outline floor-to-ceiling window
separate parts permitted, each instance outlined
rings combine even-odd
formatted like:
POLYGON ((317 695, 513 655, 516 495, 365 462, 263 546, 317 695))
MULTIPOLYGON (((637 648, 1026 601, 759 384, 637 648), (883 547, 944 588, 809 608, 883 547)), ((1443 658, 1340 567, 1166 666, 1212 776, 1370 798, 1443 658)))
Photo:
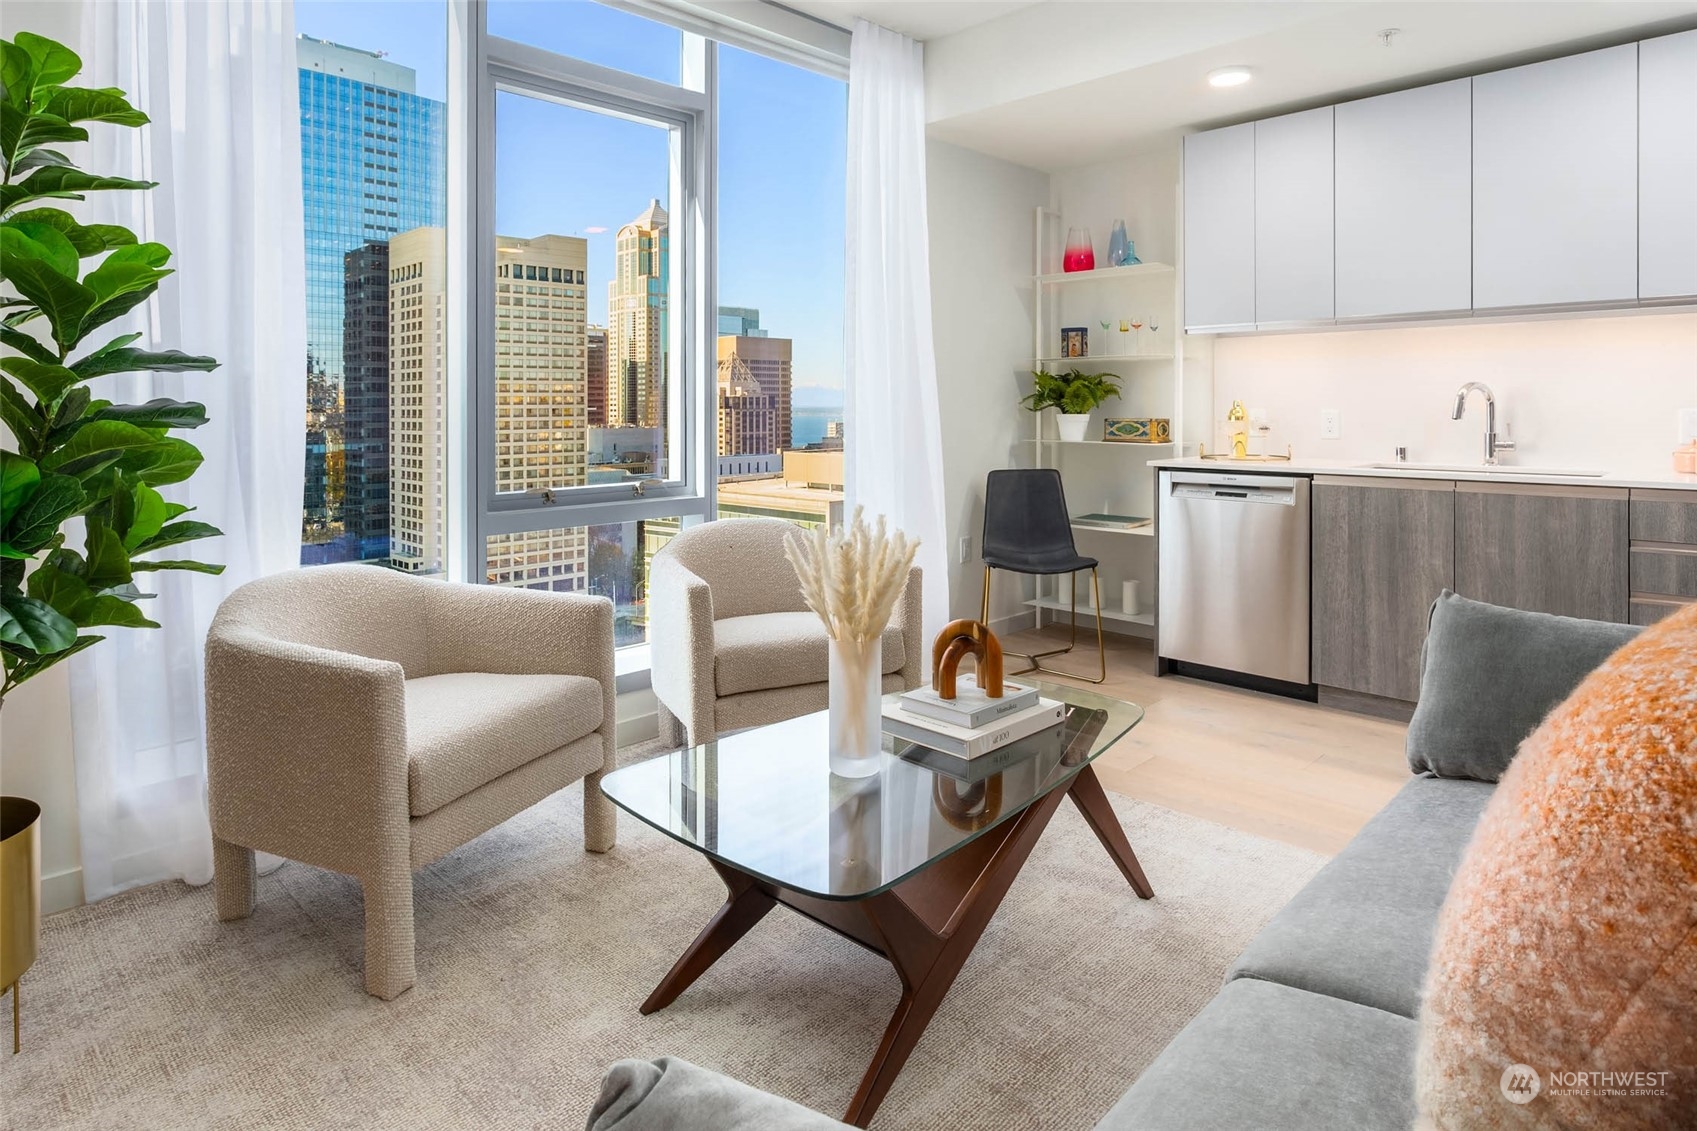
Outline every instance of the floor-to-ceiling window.
POLYGON ((846 88, 843 79, 686 26, 585 0, 428 0, 364 3, 305 0, 298 4, 309 289, 307 481, 302 530, 302 563, 353 561, 499 584, 601 594, 616 602, 621 646, 646 639, 645 584, 650 558, 686 522, 761 514, 812 525, 840 517, 842 484, 842 246, 846 88), (461 190, 450 189, 450 133, 459 129, 465 158, 461 190))

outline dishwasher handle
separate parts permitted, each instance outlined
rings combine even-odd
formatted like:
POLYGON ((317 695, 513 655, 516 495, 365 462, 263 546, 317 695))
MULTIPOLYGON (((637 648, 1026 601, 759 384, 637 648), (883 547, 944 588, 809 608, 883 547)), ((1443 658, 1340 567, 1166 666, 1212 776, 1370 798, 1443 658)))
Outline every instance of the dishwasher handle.
POLYGON ((1176 500, 1296 506, 1298 499, 1297 480, 1279 477, 1255 477, 1263 479, 1277 479, 1277 482, 1242 482, 1246 477, 1224 477, 1202 481, 1174 481, 1169 486, 1168 495, 1176 500))

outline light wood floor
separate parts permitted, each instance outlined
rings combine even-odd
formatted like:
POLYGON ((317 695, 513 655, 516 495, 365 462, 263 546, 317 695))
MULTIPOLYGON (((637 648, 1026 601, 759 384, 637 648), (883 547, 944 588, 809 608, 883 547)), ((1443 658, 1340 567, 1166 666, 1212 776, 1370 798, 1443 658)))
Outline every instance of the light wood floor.
MULTIPOLYGON (((1105 786, 1120 793, 1256 834, 1329 854, 1337 852, 1410 777, 1403 751, 1406 726, 1307 703, 1181 677, 1156 677, 1151 643, 1129 637, 1108 638, 1108 681, 1094 690, 1144 707, 1145 719, 1095 764, 1105 786)), ((1004 637, 1004 649, 1054 648, 1066 644, 1066 629, 1047 628, 1004 637)), ((1094 635, 1082 632, 1074 653, 1048 661, 1072 670, 1095 671, 1094 635)), ((1009 668, 1024 664, 1010 656, 1009 668)))

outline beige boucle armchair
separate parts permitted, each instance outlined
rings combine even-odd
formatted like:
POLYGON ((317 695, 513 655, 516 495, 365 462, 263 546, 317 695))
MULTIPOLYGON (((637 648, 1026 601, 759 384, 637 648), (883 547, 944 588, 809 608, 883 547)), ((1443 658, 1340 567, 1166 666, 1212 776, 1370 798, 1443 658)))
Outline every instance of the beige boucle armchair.
POLYGON ((584 848, 601 853, 614 846, 616 818, 598 783, 616 755, 612 608, 606 599, 423 580, 373 566, 341 565, 283 573, 244 585, 227 597, 211 624, 206 651, 207 749, 218 915, 225 920, 247 917, 255 906, 255 849, 355 876, 365 897, 365 980, 368 993, 391 1000, 415 983, 412 872, 573 782, 584 778, 584 848))
MULTIPOLYGON (((784 539, 798 528, 780 519, 738 518, 705 523, 679 533, 653 560, 648 589, 652 687, 659 702, 662 739, 672 743, 700 744, 732 730, 771 723, 827 708, 827 639, 818 617, 804 603, 794 569, 784 554, 784 539)), ((925 674, 920 568, 914 567, 882 640, 885 692, 916 688, 925 674)))

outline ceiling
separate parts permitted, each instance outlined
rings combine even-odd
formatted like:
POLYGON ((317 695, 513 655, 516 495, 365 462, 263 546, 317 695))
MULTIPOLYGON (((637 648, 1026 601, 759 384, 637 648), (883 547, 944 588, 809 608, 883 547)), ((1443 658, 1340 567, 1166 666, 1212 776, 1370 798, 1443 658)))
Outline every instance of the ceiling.
POLYGON ((893 2, 889 0, 787 0, 793 6, 843 25, 859 15, 925 40, 929 135, 1031 167, 1055 170, 1107 160, 1155 145, 1165 145, 1184 132, 1421 84, 1697 26, 1697 1, 1584 0, 1497 2, 1466 0, 1356 0, 1352 2, 1185 2, 1178 0, 1041 0, 1037 2, 893 2), (1208 70, 1237 63, 1253 68, 1253 81, 1237 88, 1215 89, 1205 83, 1208 70), (1378 34, 1387 27, 1400 29, 1386 48, 1378 34))
POLYGON ((928 41, 950 35, 1035 4, 1040 0, 863 0, 781 0, 784 6, 847 29, 857 16, 914 38, 928 41))

